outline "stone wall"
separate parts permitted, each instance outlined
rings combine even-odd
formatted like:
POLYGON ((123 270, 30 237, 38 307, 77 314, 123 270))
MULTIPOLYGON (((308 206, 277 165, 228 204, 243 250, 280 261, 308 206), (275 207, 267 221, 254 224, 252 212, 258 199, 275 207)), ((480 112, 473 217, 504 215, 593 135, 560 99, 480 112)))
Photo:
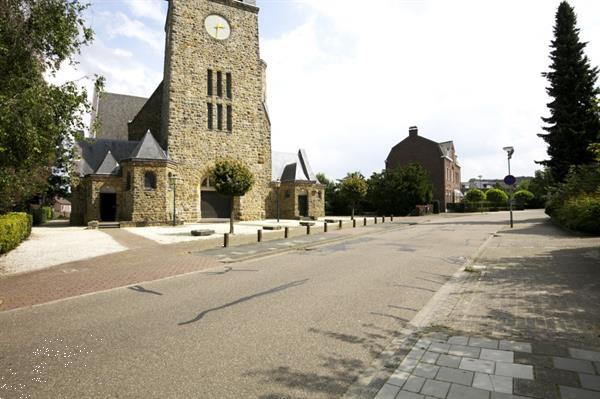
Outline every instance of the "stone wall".
POLYGON ((176 173, 175 166, 167 162, 145 162, 133 160, 130 170, 132 174, 131 191, 131 205, 132 205, 130 217, 126 219, 137 223, 146 224, 167 223, 171 220, 172 214, 172 189, 169 179, 169 173, 176 173), (145 187, 145 173, 154 173, 156 180, 156 189, 150 189, 145 187))
POLYGON ((308 216, 314 219, 325 216, 325 187, 319 183, 303 182, 282 182, 279 189, 272 183, 267 208, 267 218, 277 218, 277 194, 279 194, 279 215, 281 219, 298 219, 300 215, 298 207, 298 195, 308 195, 308 216))
MULTIPOLYGON (((178 187, 178 205, 180 217, 186 221, 196 221, 201 217, 200 209, 199 186, 217 159, 228 158, 240 160, 249 167, 255 178, 255 183, 251 191, 236 202, 235 209, 238 218, 242 220, 265 218, 265 204, 269 191, 271 176, 271 139, 262 100, 263 86, 263 67, 259 55, 257 8, 229 0, 171 0, 169 4, 163 99, 163 121, 167 134, 167 146, 170 157, 178 163, 178 173, 182 180, 178 187), (204 19, 211 14, 218 14, 227 19, 231 26, 231 35, 228 40, 218 41, 209 36, 204 27, 204 19), (233 130, 217 130, 216 104, 233 106, 233 130), (232 74, 232 99, 217 96, 216 83, 216 71, 232 74), (214 105, 213 113, 214 129, 208 130, 207 101, 214 105), (213 70, 213 96, 207 96, 207 69, 213 70)), ((224 111, 224 127, 226 124, 226 116, 224 111)))

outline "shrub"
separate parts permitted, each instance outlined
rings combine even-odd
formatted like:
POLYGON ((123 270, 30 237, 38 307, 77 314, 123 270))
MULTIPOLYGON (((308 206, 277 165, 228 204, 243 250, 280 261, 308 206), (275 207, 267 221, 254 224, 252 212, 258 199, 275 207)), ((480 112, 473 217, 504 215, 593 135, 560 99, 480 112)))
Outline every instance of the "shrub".
POLYGON ((32 209, 33 225, 36 226, 43 224, 47 221, 47 213, 42 206, 41 208, 36 208, 32 209))
POLYGON ((43 206, 42 209, 45 215, 46 220, 52 220, 54 216, 54 212, 52 207, 48 206, 43 206))
POLYGON ((486 199, 486 193, 476 188, 472 189, 471 189, 466 193, 465 197, 465 201, 470 202, 478 202, 485 201, 486 199))
POLYGON ((499 189, 491 189, 487 191, 486 196, 487 200, 497 206, 500 206, 504 204, 508 201, 508 195, 503 191, 499 189))
POLYGON ((31 216, 24 213, 10 213, 0 216, 0 253, 6 253, 15 248, 30 235, 31 231, 32 221, 31 216))
POLYGON ((530 201, 531 201, 535 198, 534 194, 527 190, 523 189, 516 191, 513 196, 514 199, 518 206, 525 207, 523 206, 529 205, 530 201))
POLYGON ((596 234, 600 234, 600 194, 582 194, 568 199, 555 211, 554 215, 559 223, 568 228, 584 232, 596 234))

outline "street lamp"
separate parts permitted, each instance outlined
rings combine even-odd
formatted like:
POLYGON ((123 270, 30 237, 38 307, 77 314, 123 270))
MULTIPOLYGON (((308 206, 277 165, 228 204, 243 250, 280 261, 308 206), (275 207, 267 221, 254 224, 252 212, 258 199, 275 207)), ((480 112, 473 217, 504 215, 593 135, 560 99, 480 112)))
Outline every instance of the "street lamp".
POLYGON ((277 179, 276 183, 275 181, 275 186, 277 190, 276 199, 276 205, 277 223, 281 222, 280 221, 280 201, 279 197, 280 193, 280 189, 281 183, 279 179, 277 179))
POLYGON ((175 226, 177 225, 176 214, 176 185, 177 175, 173 173, 173 174, 169 173, 169 179, 171 186, 173 190, 173 206, 172 221, 172 225, 175 226))
POLYGON ((478 175, 479 181, 479 189, 480 189, 484 188, 482 186, 482 177, 483 177, 482 175, 478 175))
POLYGON ((508 168, 508 174, 504 180, 505 184, 509 185, 510 189, 509 207, 510 213, 510 227, 513 228, 513 210, 512 206, 513 198, 513 185, 515 184, 516 180, 511 174, 510 161, 514 152, 514 148, 511 146, 507 146, 502 149, 507 152, 508 168))

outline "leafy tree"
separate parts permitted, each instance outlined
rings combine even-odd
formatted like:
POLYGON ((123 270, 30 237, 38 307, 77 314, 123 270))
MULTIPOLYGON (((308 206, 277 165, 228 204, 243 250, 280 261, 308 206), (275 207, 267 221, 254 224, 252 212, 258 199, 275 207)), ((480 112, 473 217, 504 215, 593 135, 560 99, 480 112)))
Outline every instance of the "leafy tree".
POLYGON ((353 173, 348 173, 346 177, 341 181, 340 188, 341 195, 350 203, 351 209, 351 216, 354 220, 355 208, 358 203, 365 198, 368 189, 368 185, 363 175, 359 172, 351 172, 353 173))
POLYGON ((251 172, 246 165, 238 161, 225 159, 217 161, 210 173, 210 180, 213 184, 216 191, 220 194, 231 197, 230 228, 230 233, 234 235, 234 201, 235 197, 243 196, 249 191, 254 183, 254 178, 251 172))
POLYGON ((336 183, 335 181, 328 178, 322 173, 318 173, 316 176, 318 181, 325 186, 325 209, 326 215, 344 215, 348 213, 349 209, 349 204, 346 198, 342 195, 340 183, 336 183))
POLYGON ((468 190, 465 196, 465 201, 470 202, 481 202, 486 200, 486 193, 483 191, 479 189, 475 188, 468 190))
POLYGON ((63 1, 51 0, 0 0, 0 213, 18 207, 30 197, 45 192, 48 177, 56 157, 56 144, 61 137, 76 136, 84 130, 82 115, 89 110, 87 102, 87 94, 72 81, 59 86, 48 83, 44 77, 55 75, 63 62, 74 64, 72 57, 92 40, 93 33, 85 24, 82 15, 87 6, 76 0, 63 1))
POLYGON ((504 191, 497 189, 493 188, 495 189, 491 189, 486 192, 486 197, 487 201, 491 202, 496 205, 500 205, 508 203, 507 202, 509 197, 508 196, 504 191))
POLYGON ((550 71, 543 74, 548 80, 550 84, 546 91, 553 100, 548 104, 550 117, 542 118, 547 125, 543 129, 548 133, 538 134, 548 145, 548 154, 550 159, 538 163, 547 166, 555 182, 564 182, 571 165, 580 165, 592 162, 593 156, 587 149, 591 143, 600 141, 600 118, 596 108, 596 99, 600 92, 596 85, 598 69, 590 66, 589 58, 583 53, 586 43, 579 40, 579 30, 576 26, 576 15, 573 8, 564 0, 558 8, 554 30, 554 39, 551 43, 551 60, 550 71))
POLYGON ((548 195, 553 189, 554 183, 552 179, 551 175, 547 170, 543 171, 539 170, 535 172, 534 178, 530 180, 528 187, 526 189, 534 194, 534 199, 528 202, 530 207, 543 208, 546 202, 548 195))
POLYGON ((374 173, 368 181, 368 192, 367 196, 369 200, 380 214, 407 215, 414 211, 416 205, 430 203, 432 199, 432 184, 429 176, 426 170, 421 166, 417 164, 410 164, 403 167, 390 170, 385 170, 380 173, 374 173))

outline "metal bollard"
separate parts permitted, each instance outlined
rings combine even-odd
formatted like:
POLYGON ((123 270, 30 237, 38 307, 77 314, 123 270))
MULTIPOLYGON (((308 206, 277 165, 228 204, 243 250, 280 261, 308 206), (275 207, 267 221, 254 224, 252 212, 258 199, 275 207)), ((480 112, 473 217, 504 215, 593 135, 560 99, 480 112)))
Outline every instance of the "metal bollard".
POLYGON ((390 221, 393 222, 393 220, 394 216, 392 215, 390 215, 390 221))
POLYGON ((306 227, 306 234, 309 235, 311 234, 311 230, 310 227, 312 226, 308 225, 306 227))
POLYGON ((230 235, 229 233, 225 233, 224 236, 224 245, 222 245, 226 248, 229 247, 229 235, 230 235))
POLYGON ((262 229, 258 229, 260 230, 257 230, 257 242, 262 242, 262 233, 263 233, 262 229))
POLYGON ((385 223, 385 216, 382 216, 382 223, 385 223))
POLYGON ((374 224, 378 224, 378 218, 376 217, 374 217, 374 224))
POLYGON ((363 226, 366 226, 367 224, 367 220, 366 216, 363 220, 363 226))
POLYGON ((284 237, 286 240, 289 236, 289 227, 285 227, 284 230, 284 237))
POLYGON ((324 231, 325 233, 328 232, 328 223, 326 222, 324 222, 324 231))
POLYGON ((352 223, 353 221, 353 228, 356 228, 356 219, 353 219, 352 223))
POLYGON ((341 221, 340 219, 338 223, 339 224, 338 228, 341 229, 342 229, 343 223, 342 219, 341 221))

